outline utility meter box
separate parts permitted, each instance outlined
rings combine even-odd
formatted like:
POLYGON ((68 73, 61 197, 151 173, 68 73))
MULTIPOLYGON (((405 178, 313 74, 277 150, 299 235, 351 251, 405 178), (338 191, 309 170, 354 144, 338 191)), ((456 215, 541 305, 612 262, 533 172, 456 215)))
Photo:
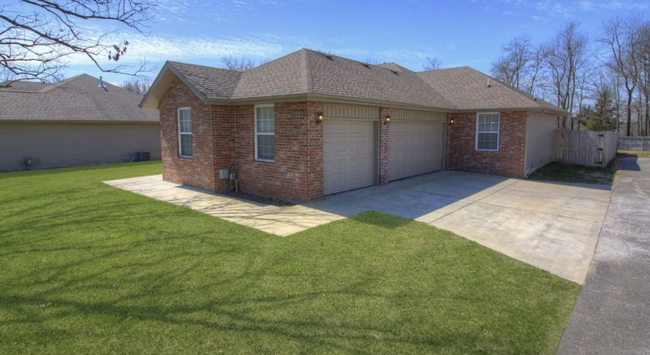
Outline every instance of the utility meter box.
POLYGON ((219 178, 222 179, 228 179, 229 177, 229 172, 227 168, 221 168, 219 171, 219 178))

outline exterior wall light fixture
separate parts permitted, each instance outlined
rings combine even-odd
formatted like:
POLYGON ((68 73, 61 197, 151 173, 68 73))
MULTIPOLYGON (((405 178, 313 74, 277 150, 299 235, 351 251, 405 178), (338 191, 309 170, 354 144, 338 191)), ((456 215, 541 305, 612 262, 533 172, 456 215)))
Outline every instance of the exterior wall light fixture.
POLYGON ((316 123, 318 124, 323 122, 323 113, 321 112, 319 112, 317 116, 316 123))
POLYGON ((390 122, 390 116, 388 116, 385 118, 384 125, 391 123, 390 122))

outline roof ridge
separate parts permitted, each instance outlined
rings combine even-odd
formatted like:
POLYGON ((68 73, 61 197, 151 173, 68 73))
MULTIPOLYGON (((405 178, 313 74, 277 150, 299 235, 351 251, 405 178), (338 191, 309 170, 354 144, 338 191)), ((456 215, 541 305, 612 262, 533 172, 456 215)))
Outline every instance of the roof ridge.
POLYGON ((37 92, 40 93, 45 93, 51 91, 55 89, 63 88, 63 87, 68 85, 72 82, 84 76, 88 76, 91 77, 91 76, 85 73, 80 74, 61 81, 55 83, 51 83, 42 89, 37 92))

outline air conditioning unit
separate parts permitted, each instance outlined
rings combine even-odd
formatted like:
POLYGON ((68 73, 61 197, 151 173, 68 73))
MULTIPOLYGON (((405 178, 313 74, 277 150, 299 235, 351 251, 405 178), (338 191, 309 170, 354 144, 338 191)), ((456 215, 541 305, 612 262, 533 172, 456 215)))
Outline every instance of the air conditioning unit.
POLYGON ((40 160, 38 157, 32 156, 26 156, 20 162, 23 166, 24 169, 28 169, 34 166, 36 166, 40 165, 40 160))
POLYGON ((150 156, 150 152, 129 152, 130 160, 132 162, 136 162, 149 161, 151 160, 150 156))

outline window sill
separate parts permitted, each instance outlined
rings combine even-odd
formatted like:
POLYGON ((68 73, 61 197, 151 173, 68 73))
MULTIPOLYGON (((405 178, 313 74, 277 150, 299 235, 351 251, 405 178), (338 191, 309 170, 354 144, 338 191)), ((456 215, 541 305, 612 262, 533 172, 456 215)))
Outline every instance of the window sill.
POLYGON ((184 156, 180 155, 177 157, 185 159, 191 159, 194 157, 192 156, 184 156))
POLYGON ((255 161, 262 162, 275 163, 275 160, 259 159, 256 158, 255 161))
POLYGON ((476 151, 487 152, 496 152, 500 151, 498 149, 494 150, 484 149, 476 149, 476 151))

